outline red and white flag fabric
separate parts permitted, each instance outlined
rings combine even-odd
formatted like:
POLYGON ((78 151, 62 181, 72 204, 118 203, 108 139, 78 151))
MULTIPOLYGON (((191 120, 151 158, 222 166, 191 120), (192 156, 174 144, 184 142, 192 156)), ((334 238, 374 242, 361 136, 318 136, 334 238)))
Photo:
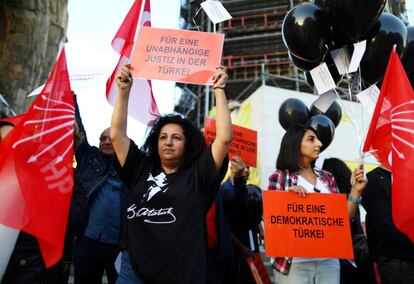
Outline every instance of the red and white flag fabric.
MULTIPOLYGON (((123 65, 129 63, 130 55, 131 57, 135 38, 141 26, 151 27, 150 6, 150 0, 136 0, 130 9, 126 17, 121 25, 112 42, 113 49, 120 54, 120 58, 116 67, 106 84, 106 95, 108 102, 113 106, 119 91, 116 83, 116 74, 123 65)), ((153 94, 151 81, 149 80, 134 78, 129 101, 128 112, 130 116, 143 123, 146 124, 152 120, 157 118, 160 114, 153 94)))
POLYGON ((49 267, 61 259, 73 186, 73 136, 75 111, 66 62, 65 50, 63 49, 42 92, 37 98, 22 119, 0 144, 0 224, 27 232, 37 238, 46 266, 49 267))
MULTIPOLYGON (((12 254, 20 231, 0 224, 0 244, 1 242, 0 251, 0 284, 3 278, 3 277, 8 265, 9 260, 12 254)), ((24 113, 20 115, 6 118, 0 120, 0 127, 7 125, 15 127, 14 126, 18 124, 20 120, 24 117, 24 113)), ((6 133, 2 133, 3 138, 6 133)))
POLYGON ((392 205, 393 219, 395 224, 398 229, 406 234, 414 243, 414 195, 412 189, 412 176, 414 172, 414 93, 397 53, 393 50, 391 54, 381 90, 371 122, 368 134, 363 150, 365 152, 371 151, 378 160, 388 168, 392 170, 392 205))

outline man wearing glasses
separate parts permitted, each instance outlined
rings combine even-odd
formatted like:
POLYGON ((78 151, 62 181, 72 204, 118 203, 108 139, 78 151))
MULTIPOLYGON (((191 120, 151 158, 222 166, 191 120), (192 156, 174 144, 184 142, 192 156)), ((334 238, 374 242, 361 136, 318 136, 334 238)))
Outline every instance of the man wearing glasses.
POLYGON ((85 189, 89 205, 89 216, 87 225, 83 235, 77 242, 74 256, 75 270, 75 283, 79 284, 86 283, 102 283, 102 277, 105 269, 108 283, 115 283, 117 276, 114 263, 119 252, 119 245, 123 215, 125 211, 124 205, 126 200, 127 189, 116 172, 116 156, 109 135, 109 128, 104 130, 99 138, 99 148, 90 145, 87 140, 85 130, 79 112, 78 106, 76 106, 76 121, 79 127, 81 141, 75 153, 78 171, 82 179, 85 189))

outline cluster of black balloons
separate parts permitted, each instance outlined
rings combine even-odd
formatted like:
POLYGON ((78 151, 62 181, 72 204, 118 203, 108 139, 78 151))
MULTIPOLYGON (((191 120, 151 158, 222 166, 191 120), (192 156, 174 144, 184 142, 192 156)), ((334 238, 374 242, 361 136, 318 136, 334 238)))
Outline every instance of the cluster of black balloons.
POLYGON ((279 109, 279 121, 282 127, 286 130, 293 125, 298 124, 306 125, 312 127, 318 135, 318 137, 323 144, 321 150, 322 151, 330 145, 334 137, 335 129, 340 123, 342 115, 342 111, 340 106, 335 100, 324 113, 312 104, 309 111, 307 106, 300 100, 295 98, 290 98, 283 102, 279 109))
POLYGON ((408 30, 408 34, 407 45, 404 53, 402 57, 402 63, 409 79, 412 87, 414 88, 414 27, 408 27, 407 30, 408 30))
POLYGON ((308 83, 313 87, 308 71, 316 67, 323 62, 327 63, 334 81, 339 84, 342 78, 337 71, 330 54, 331 50, 346 46, 352 53, 353 43, 367 39, 367 45, 365 53, 360 64, 361 72, 361 77, 366 86, 382 81, 392 48, 396 44, 396 52, 400 55, 407 73, 414 77, 414 37, 412 27, 407 29, 402 21, 396 16, 383 12, 387 0, 372 0, 368 1, 356 0, 315 0, 314 3, 303 3, 296 6, 288 12, 283 21, 282 30, 283 41, 288 49, 290 58, 294 65, 303 70, 308 83))

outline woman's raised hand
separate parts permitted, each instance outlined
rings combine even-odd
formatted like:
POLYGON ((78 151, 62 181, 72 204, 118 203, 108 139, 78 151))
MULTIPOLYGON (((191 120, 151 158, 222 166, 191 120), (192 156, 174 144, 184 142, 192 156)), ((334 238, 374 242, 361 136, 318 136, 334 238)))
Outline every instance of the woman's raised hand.
POLYGON ((242 159, 236 156, 232 158, 231 163, 231 169, 233 173, 234 171, 234 177, 238 177, 242 176, 244 171, 246 167, 246 165, 242 159))
POLYGON ((216 88, 224 88, 224 87, 228 80, 228 74, 227 74, 224 66, 220 66, 216 68, 216 69, 212 79, 213 81, 213 90, 216 88))
POLYGON ((116 81, 119 89, 123 91, 127 91, 129 92, 132 86, 133 81, 131 72, 130 71, 132 67, 128 64, 124 64, 126 65, 123 65, 116 75, 116 81))
POLYGON ((364 174, 364 172, 363 168, 358 168, 353 171, 350 181, 352 188, 351 187, 351 192, 357 193, 360 196, 365 188, 368 182, 364 174))

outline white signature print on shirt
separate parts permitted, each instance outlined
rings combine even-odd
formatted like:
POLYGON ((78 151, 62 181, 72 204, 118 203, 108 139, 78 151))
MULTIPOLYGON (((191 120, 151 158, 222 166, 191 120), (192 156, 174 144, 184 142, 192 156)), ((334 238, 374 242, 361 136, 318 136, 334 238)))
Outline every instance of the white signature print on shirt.
POLYGON ((130 219, 142 217, 147 219, 142 220, 147 223, 158 224, 168 224, 172 223, 176 221, 176 218, 173 213, 172 214, 173 208, 171 207, 167 208, 163 208, 157 209, 153 208, 151 209, 143 207, 141 208, 137 211, 137 208, 135 204, 132 204, 127 210, 127 218, 130 219), (171 218, 172 219, 168 220, 170 218, 161 218, 163 219, 167 219, 162 221, 153 220, 157 218, 155 217, 159 217, 161 216, 167 216, 171 218), (148 218, 151 217, 153 218, 148 218))

